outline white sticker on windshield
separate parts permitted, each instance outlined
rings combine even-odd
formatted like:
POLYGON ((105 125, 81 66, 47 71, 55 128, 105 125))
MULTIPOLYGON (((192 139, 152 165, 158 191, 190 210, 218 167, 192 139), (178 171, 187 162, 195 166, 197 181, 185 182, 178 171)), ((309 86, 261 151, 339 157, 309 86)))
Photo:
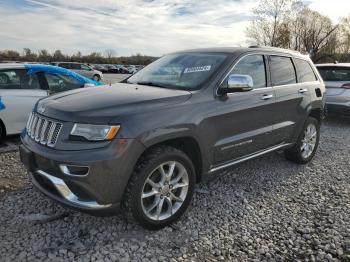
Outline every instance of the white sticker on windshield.
POLYGON ((211 65, 207 65, 205 66, 199 66, 195 67, 187 68, 184 70, 184 74, 189 73, 201 72, 210 71, 211 69, 211 65))

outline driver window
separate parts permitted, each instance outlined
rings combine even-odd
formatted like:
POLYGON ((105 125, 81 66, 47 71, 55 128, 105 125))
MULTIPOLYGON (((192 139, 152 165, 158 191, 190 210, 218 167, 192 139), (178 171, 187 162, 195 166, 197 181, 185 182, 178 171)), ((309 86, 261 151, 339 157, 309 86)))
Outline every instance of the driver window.
POLYGON ((235 74, 248 75, 252 77, 253 81, 253 87, 254 89, 266 87, 267 85, 266 74, 266 70, 264 58, 262 55, 250 55, 245 57, 237 63, 230 73, 231 74, 235 74))
POLYGON ((49 88, 49 90, 53 93, 54 93, 71 90, 79 88, 83 87, 82 86, 78 81, 68 76, 45 73, 44 75, 45 75, 49 88))

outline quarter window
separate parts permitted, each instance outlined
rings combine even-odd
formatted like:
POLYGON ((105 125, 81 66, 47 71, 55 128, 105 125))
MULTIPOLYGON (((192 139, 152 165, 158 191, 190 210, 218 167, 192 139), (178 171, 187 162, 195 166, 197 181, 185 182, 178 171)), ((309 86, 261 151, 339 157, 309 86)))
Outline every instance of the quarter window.
POLYGON ((41 87, 39 82, 38 77, 36 74, 28 75, 26 70, 23 70, 19 69, 17 70, 4 70, 0 71, 0 89, 29 89, 27 90, 36 89, 40 89, 41 87))
POLYGON ((300 59, 295 59, 295 61, 298 77, 298 82, 302 83, 307 82, 317 81, 317 79, 313 70, 309 63, 307 61, 300 59))
POLYGON ((252 77, 253 81, 253 88, 261 88, 266 87, 266 71, 264 57, 261 55, 249 55, 238 62, 230 73, 231 74, 235 74, 248 75, 252 77))
POLYGON ((296 83, 296 77, 295 70, 293 64, 292 59, 288 57, 274 56, 270 56, 270 68, 271 72, 272 82, 274 86, 293 84, 296 83))

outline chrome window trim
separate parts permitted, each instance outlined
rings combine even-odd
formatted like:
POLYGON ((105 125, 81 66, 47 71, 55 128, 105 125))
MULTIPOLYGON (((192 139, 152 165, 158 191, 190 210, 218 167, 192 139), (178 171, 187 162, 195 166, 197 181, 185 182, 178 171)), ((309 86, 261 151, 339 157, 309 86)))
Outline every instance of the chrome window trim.
MULTIPOLYGON (((238 63, 243 59, 249 56, 256 55, 258 55, 265 56, 266 54, 258 52, 259 53, 250 53, 246 54, 241 57, 231 66, 229 71, 228 72, 223 78, 220 82, 220 83, 216 89, 215 94, 217 96, 219 96, 218 91, 218 90, 227 77, 229 76, 231 72, 238 63)), ((272 88, 272 86, 269 86, 267 87, 258 88, 254 88, 250 91, 259 90, 260 90, 264 88, 272 88)), ((265 61, 266 78, 267 78, 267 68, 266 63, 265 61)), ((265 58, 263 59, 265 60, 265 58)))

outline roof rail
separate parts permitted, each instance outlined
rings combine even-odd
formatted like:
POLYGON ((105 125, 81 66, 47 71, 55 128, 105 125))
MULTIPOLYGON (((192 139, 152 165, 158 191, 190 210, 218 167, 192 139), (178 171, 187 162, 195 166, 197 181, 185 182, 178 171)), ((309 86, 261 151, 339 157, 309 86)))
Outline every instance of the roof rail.
POLYGON ((247 47, 250 48, 261 48, 274 50, 279 51, 289 52, 296 53, 300 54, 300 52, 295 50, 286 49, 277 47, 265 46, 254 45, 247 47))

